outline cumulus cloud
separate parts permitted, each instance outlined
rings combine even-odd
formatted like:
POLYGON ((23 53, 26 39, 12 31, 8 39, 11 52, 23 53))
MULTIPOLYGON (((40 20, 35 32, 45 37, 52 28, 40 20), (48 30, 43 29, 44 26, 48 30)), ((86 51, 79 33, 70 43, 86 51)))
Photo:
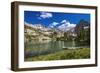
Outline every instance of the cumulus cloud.
POLYGON ((53 17, 52 13, 46 12, 40 12, 40 16, 37 18, 42 19, 43 18, 44 19, 53 17))

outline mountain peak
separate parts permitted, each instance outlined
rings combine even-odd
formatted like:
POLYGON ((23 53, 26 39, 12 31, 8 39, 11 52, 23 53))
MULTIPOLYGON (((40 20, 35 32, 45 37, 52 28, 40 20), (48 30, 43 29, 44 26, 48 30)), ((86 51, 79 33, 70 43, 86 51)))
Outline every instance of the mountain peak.
POLYGON ((86 26, 90 25, 89 24, 89 22, 82 19, 81 19, 78 25, 83 24, 86 26))

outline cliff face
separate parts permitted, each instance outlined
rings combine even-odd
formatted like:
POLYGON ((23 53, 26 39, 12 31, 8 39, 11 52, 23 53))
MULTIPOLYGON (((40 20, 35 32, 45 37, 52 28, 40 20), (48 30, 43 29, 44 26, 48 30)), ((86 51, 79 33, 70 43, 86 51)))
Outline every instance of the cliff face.
POLYGON ((90 23, 84 20, 82 20, 78 23, 80 24, 77 24, 76 28, 75 26, 75 33, 77 34, 76 41, 77 41, 85 45, 90 45, 90 23))
POLYGON ((25 32, 24 33, 25 37, 25 41, 29 41, 30 39, 30 41, 34 40, 38 40, 41 41, 43 39, 50 40, 50 38, 51 40, 50 35, 52 32, 50 29, 45 27, 41 24, 34 24, 34 25, 26 23, 28 24, 26 24, 25 22, 24 27, 25 32))
POLYGON ((65 26, 65 24, 64 24, 60 25, 60 26, 64 25, 62 26, 67 29, 66 30, 68 31, 62 31, 65 29, 59 30, 61 29, 56 28, 52 28, 43 26, 43 24, 33 24, 35 25, 26 23, 24 25, 24 30, 25 30, 24 34, 25 32, 24 36, 25 34, 25 39, 28 40, 56 40, 57 39, 62 40, 60 39, 67 40, 65 39, 69 40, 70 38, 70 40, 74 37, 79 39, 76 39, 80 41, 81 39, 82 41, 85 40, 89 40, 90 36, 89 38, 90 32, 90 23, 84 20, 80 20, 79 24, 72 26, 74 25, 70 25, 70 26, 69 28, 67 23, 66 26, 66 28, 65 26))
POLYGON ((85 30, 89 28, 90 28, 90 23, 84 20, 80 20, 79 24, 76 25, 75 29, 75 33, 78 34, 80 34, 78 33, 82 30, 85 30))

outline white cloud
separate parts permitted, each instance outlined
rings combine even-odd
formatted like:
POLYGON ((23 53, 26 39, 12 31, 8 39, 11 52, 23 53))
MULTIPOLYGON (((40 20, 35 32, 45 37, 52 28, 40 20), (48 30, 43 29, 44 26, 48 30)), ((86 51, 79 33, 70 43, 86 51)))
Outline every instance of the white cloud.
POLYGON ((40 19, 41 18, 46 19, 44 18, 49 18, 53 17, 52 13, 46 12, 41 12, 39 18, 40 19))

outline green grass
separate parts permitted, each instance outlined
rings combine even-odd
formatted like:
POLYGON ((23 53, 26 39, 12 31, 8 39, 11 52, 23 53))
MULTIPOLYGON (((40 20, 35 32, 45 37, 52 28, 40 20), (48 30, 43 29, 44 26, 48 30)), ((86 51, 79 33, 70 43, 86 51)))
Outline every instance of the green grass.
POLYGON ((68 49, 57 52, 53 53, 54 54, 42 55, 34 57, 31 57, 25 58, 25 61, 41 61, 54 60, 59 60, 72 59, 85 59, 90 58, 90 48, 83 48, 79 49, 68 49))

